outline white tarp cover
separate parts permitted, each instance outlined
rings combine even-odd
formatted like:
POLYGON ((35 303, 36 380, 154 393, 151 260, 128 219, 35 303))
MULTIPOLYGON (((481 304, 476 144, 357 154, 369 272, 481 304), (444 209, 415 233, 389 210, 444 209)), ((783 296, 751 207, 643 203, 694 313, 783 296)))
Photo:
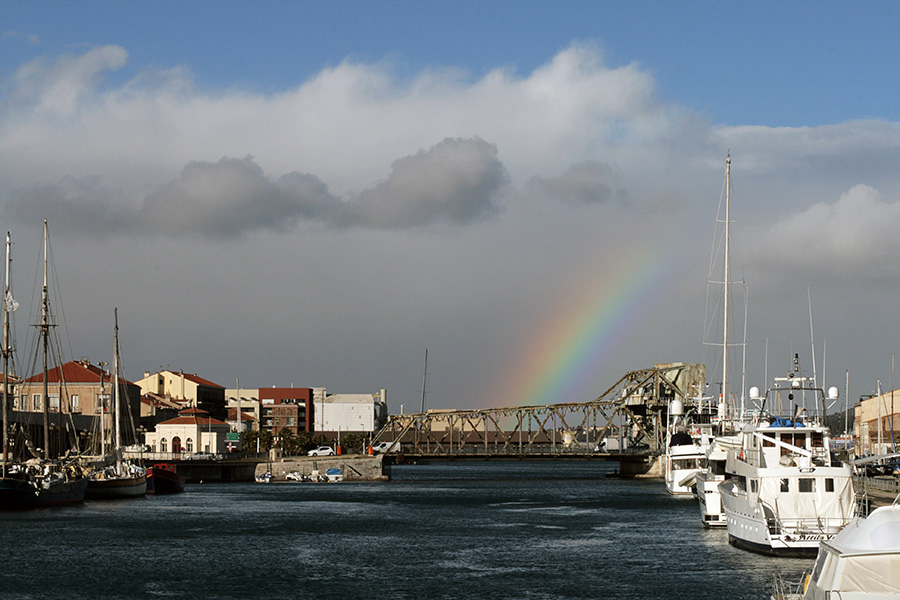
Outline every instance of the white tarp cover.
POLYGON ((876 509, 865 519, 860 519, 847 526, 827 544, 832 549, 822 548, 821 552, 829 552, 815 586, 821 593, 827 590, 887 594, 900 594, 900 504, 876 509))
POLYGON ((798 480, 805 477, 790 476, 790 491, 786 493, 781 492, 781 477, 764 477, 761 481, 760 499, 772 506, 780 520, 810 519, 849 520, 855 512, 855 502, 850 477, 833 477, 834 492, 825 492, 825 480, 820 477, 815 478, 815 492, 798 492, 798 480))

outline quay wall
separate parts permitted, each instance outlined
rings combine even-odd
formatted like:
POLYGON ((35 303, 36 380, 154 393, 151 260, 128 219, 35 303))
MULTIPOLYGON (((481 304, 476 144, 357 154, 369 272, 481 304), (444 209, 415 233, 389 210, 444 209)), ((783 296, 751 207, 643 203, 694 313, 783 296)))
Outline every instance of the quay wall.
POLYGON ((385 481, 390 479, 389 468, 385 469, 383 455, 368 456, 364 455, 338 455, 323 457, 285 457, 277 460, 258 463, 255 470, 255 477, 270 471, 274 481, 286 481, 286 474, 295 471, 303 475, 311 475, 314 470, 323 475, 328 468, 339 468, 345 481, 385 481))

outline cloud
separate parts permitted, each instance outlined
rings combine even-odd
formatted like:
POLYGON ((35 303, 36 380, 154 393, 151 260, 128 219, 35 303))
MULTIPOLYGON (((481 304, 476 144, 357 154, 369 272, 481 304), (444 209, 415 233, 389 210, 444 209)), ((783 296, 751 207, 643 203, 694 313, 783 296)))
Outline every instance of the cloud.
POLYGON ((895 260, 900 251, 900 239, 895 235, 900 225, 900 201, 885 201, 880 192, 866 185, 859 184, 847 191, 834 203, 815 203, 803 211, 788 216, 760 234, 754 235, 748 264, 770 275, 792 273, 831 282, 854 280, 871 283, 895 282, 900 276, 900 264, 895 260))
POLYGON ((123 47, 110 45, 92 49, 81 55, 64 55, 51 64, 46 59, 40 58, 24 65, 17 70, 13 77, 14 93, 10 96, 13 104, 29 106, 33 112, 32 119, 36 114, 43 118, 56 118, 70 116, 79 108, 85 100, 96 92, 104 72, 118 70, 127 63, 128 53, 123 47))
POLYGON ((534 177, 528 184, 532 191, 554 198, 573 203, 587 203, 604 202, 614 199, 624 199, 628 193, 621 187, 620 176, 610 165, 593 161, 588 161, 573 166, 560 176, 553 178, 534 177))
POLYGON ((185 237, 231 238, 256 230, 289 231, 300 221, 317 222, 336 228, 351 227, 389 229, 425 226, 440 223, 463 226, 493 214, 498 210, 493 198, 506 181, 506 174, 495 147, 481 140, 448 139, 414 155, 398 159, 386 180, 346 201, 329 192, 327 185, 310 173, 291 172, 273 181, 251 157, 239 159, 225 157, 215 162, 191 161, 174 181, 145 196, 139 209, 128 209, 122 193, 105 187, 98 176, 79 180, 68 176, 56 184, 30 187, 17 193, 8 207, 17 218, 38 223, 46 214, 64 219, 69 234, 88 233, 95 235, 137 234, 185 237))
POLYGON ((498 159, 496 146, 478 139, 458 139, 447 139, 425 151, 395 161, 389 178, 359 195, 350 211, 352 223, 384 228, 392 228, 427 225, 440 222, 458 225, 464 225, 496 213, 498 209, 492 198, 508 180, 504 167, 498 159))

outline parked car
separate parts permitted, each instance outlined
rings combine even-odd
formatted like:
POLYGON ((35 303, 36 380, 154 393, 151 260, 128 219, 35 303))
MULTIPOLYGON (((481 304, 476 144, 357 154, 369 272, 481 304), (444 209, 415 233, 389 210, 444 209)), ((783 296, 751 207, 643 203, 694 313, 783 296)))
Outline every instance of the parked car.
POLYGON ((212 460, 215 458, 213 454, 208 452, 197 452, 187 457, 191 460, 212 460))
POLYGON ((372 446, 374 453, 378 454, 390 452, 401 452, 401 447, 399 442, 382 441, 372 446))
POLYGON ((335 455, 334 449, 329 446, 321 446, 309 451, 306 456, 330 456, 335 455))

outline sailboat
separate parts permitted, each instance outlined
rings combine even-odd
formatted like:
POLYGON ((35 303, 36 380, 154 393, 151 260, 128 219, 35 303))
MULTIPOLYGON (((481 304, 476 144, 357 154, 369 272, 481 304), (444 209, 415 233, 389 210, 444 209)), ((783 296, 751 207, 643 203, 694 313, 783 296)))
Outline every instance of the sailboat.
MULTIPOLYGON (((115 323, 113 369, 114 374, 113 391, 114 398, 112 420, 114 463, 95 470, 90 476, 87 488, 87 497, 107 499, 141 497, 146 493, 147 481, 145 469, 128 461, 123 460, 122 430, 122 417, 120 393, 119 367, 120 363, 118 329, 117 309, 115 309, 115 323)), ((101 425, 101 436, 105 434, 101 425)))
POLYGON ((50 312, 47 278, 47 222, 45 219, 43 244, 44 250, 44 261, 40 327, 43 353, 43 449, 39 455, 24 462, 10 462, 8 415, 8 398, 10 342, 9 337, 9 312, 18 306, 12 298, 9 286, 10 236, 7 232, 6 251, 6 279, 3 305, 4 321, 3 343, 4 373, 3 406, 4 427, 3 434, 3 466, 0 481, 0 509, 23 509, 77 503, 84 501, 87 485, 87 479, 82 468, 76 460, 50 460, 49 396, 47 372, 47 357, 49 344, 50 312))
POLYGON ((730 251, 730 240, 731 162, 730 154, 726 159, 725 193, 724 245, 723 309, 722 342, 722 393, 717 410, 717 421, 716 436, 708 446, 705 454, 701 459, 701 468, 693 479, 694 494, 698 501, 703 525, 708 528, 726 526, 726 519, 719 492, 719 486, 726 478, 725 467, 728 450, 739 447, 743 415, 729 414, 728 401, 729 319, 730 251))

